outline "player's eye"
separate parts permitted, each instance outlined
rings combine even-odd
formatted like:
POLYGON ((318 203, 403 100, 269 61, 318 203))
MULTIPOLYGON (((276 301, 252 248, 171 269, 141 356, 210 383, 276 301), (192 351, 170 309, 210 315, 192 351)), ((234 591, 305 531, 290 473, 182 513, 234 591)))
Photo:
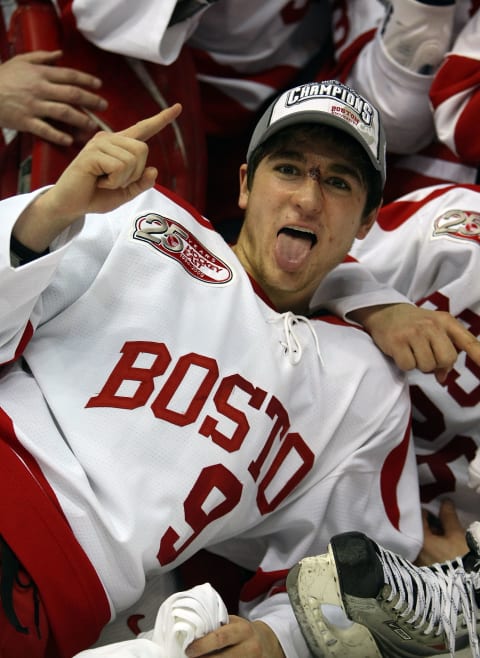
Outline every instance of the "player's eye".
POLYGON ((350 183, 346 178, 335 176, 330 176, 324 180, 324 183, 333 187, 344 190, 348 190, 352 189, 352 185, 350 183))
POLYGON ((275 166, 274 170, 285 176, 299 176, 301 172, 297 166, 289 163, 283 163, 275 166))

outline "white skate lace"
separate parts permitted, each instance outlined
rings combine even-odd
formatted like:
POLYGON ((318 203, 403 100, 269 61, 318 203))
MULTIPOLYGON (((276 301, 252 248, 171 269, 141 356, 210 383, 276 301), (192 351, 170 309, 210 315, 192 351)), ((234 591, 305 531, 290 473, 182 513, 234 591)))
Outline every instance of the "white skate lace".
POLYGON ((303 347, 294 329, 296 324, 304 323, 308 328, 313 338, 317 355, 321 364, 324 365, 321 353, 317 335, 310 321, 307 317, 295 314, 289 311, 268 320, 272 323, 279 322, 283 322, 285 341, 280 342, 292 365, 297 365, 301 360, 303 352, 303 347))
POLYGON ((392 608, 401 613, 402 618, 415 629, 422 629, 425 635, 433 634, 438 636, 444 633, 451 656, 455 656, 455 639, 459 614, 463 616, 463 623, 467 627, 472 654, 472 658, 480 658, 479 642, 477 632, 477 621, 478 609, 475 599, 475 589, 480 587, 480 574, 475 571, 466 572, 461 558, 428 567, 416 567, 406 560, 380 547, 379 548, 386 583, 392 588, 387 600, 390 602, 397 598, 392 608))

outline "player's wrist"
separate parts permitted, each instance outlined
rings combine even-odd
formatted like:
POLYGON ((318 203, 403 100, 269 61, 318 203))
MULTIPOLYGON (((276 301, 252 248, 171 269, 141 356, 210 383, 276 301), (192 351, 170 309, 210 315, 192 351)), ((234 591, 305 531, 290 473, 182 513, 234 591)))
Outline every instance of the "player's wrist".
POLYGON ((252 622, 262 647, 262 658, 285 658, 285 654, 277 637, 271 628, 267 624, 260 620, 252 622))
POLYGON ((32 254, 43 255, 49 247, 53 240, 59 236, 66 228, 74 223, 77 218, 66 216, 65 206, 56 199, 55 187, 51 187, 35 197, 19 216, 13 228, 12 235, 15 241, 32 254))
POLYGON ((41 252, 33 250, 27 247, 13 236, 11 234, 10 247, 10 253, 11 263, 13 267, 19 267, 45 255, 49 252, 48 248, 41 252))

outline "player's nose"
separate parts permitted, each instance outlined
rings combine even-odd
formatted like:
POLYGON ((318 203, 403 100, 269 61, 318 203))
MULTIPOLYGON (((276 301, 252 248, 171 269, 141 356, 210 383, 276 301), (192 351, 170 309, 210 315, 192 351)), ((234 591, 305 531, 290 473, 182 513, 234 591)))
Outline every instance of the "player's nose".
POLYGON ((322 189, 319 178, 318 171, 314 168, 302 176, 292 195, 292 201, 296 207, 306 214, 315 214, 319 212, 323 205, 323 200, 322 189))

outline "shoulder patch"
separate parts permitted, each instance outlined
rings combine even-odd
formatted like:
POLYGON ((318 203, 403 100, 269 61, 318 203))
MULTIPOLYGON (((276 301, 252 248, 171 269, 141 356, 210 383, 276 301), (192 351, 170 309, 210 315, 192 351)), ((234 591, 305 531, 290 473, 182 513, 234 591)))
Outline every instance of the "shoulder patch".
POLYGON ((459 210, 455 208, 444 213, 435 219, 433 227, 432 237, 448 236, 462 240, 469 240, 480 244, 480 213, 473 211, 459 210))
POLYGON ((232 270, 221 260, 200 243, 183 225, 157 213, 149 213, 136 218, 133 238, 149 244, 154 249, 178 262, 189 275, 204 282, 215 284, 226 283, 232 279, 232 270))

